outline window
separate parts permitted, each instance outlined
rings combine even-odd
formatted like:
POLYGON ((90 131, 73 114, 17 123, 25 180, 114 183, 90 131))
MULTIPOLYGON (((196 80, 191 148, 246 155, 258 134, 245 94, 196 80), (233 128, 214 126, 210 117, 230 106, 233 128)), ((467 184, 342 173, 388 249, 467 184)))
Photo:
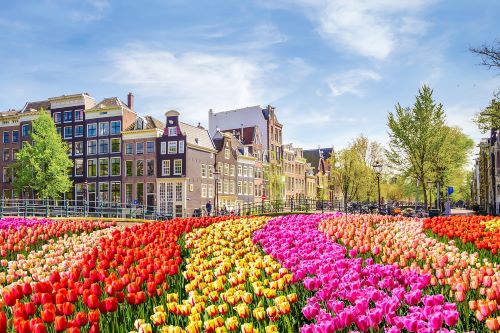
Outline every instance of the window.
POLYGON ((121 144, 120 138, 112 138, 111 141, 111 152, 114 153, 118 153, 120 152, 121 144))
POLYGON ((213 184, 209 184, 208 187, 208 198, 213 198, 214 196, 214 186, 213 184))
POLYGON ((182 173, 182 160, 180 159, 175 159, 174 162, 174 175, 181 175, 182 173))
POLYGON ((253 195, 253 184, 254 183, 250 182, 248 184, 248 195, 253 195))
POLYGON ((125 154, 127 155, 131 155, 133 152, 133 148, 132 143, 127 143, 125 146, 125 154))
POLYGON ((132 199, 133 193, 133 184, 125 184, 125 199, 127 203, 132 203, 133 201, 133 197, 132 199))
POLYGON ((182 141, 179 141, 179 153, 184 153, 185 147, 184 140, 180 140, 182 141))
POLYGON ((61 127, 56 127, 56 131, 58 135, 61 135, 61 127))
POLYGON ((234 178, 235 174, 235 167, 236 166, 232 165, 230 167, 230 176, 233 176, 234 178))
POLYGON ((121 158, 119 157, 112 157, 111 160, 111 175, 114 176, 119 176, 121 173, 121 158))
POLYGON ((136 197, 139 204, 141 204, 143 203, 144 193, 144 183, 137 183, 136 188, 136 197))
POLYGON ((213 166, 209 165, 207 165, 208 173, 208 177, 211 179, 213 179, 213 166))
POLYGON ((243 182, 243 195, 247 195, 247 182, 245 182, 247 181, 243 182))
POLYGON ((137 160, 136 163, 136 175, 139 176, 143 176, 144 174, 144 161, 142 160, 137 160))
POLYGON ((75 121, 79 121, 83 120, 83 111, 81 110, 76 110, 75 113, 75 118, 74 116, 75 120, 74 118, 75 121))
POLYGON ((99 198, 101 201, 108 202, 109 200, 109 184, 107 183, 99 183, 99 198))
POLYGON ((168 130, 168 134, 169 138, 171 136, 177 136, 177 127, 169 127, 168 130))
POLYGON ((237 191, 238 195, 242 195, 242 181, 238 181, 237 186, 237 191))
POLYGON ((116 135, 120 134, 121 130, 121 121, 112 121, 111 124, 111 135, 116 135))
POLYGON ((147 183, 147 187, 146 185, 147 190, 147 194, 154 194, 155 192, 154 187, 155 189, 154 183, 147 183))
POLYGON ((126 176, 131 177, 133 175, 132 171, 133 161, 126 161, 126 171, 125 169, 126 176))
POLYGON ((111 191, 112 201, 116 203, 117 203, 121 201, 120 196, 121 198, 121 189, 120 182, 112 182, 111 185, 111 191))
POLYGON ((229 164, 225 163, 224 166, 224 175, 228 176, 229 174, 229 164))
POLYGON ((87 155, 93 155, 97 153, 97 141, 95 140, 89 140, 87 144, 87 155))
POLYGON ((19 151, 18 149, 13 149, 12 152, 12 156, 13 160, 16 160, 17 159, 17 155, 19 151))
POLYGON ((11 175, 12 171, 10 170, 13 170, 8 167, 4 167, 3 170, 3 182, 6 183, 10 183, 12 181, 12 177, 11 175))
POLYGON ((17 143, 19 140, 19 132, 16 130, 12 132, 12 141, 13 143, 17 143))
POLYGON ((10 159, 10 149, 8 148, 4 148, 3 151, 3 160, 5 161, 9 161, 10 159))
POLYGON ((238 165, 238 176, 242 177, 240 176, 242 176, 242 166, 240 165, 238 165))
POLYGON ((249 167, 248 172, 248 177, 253 177, 253 171, 254 173, 253 168, 254 167, 249 167))
POLYGON ((83 159, 75 159, 75 176, 83 176, 84 172, 84 163, 83 159))
POLYGON ((74 142, 74 155, 82 155, 83 153, 83 142, 79 141, 81 142, 74 142))
POLYGON ((172 141, 168 142, 168 154, 176 154, 177 152, 177 141, 172 141))
POLYGON ((10 139, 9 141, 10 137, 10 132, 6 131, 4 131, 3 134, 3 143, 9 143, 10 139))
POLYGON ((218 193, 222 193, 222 182, 220 179, 217 183, 217 189, 218 193))
POLYGON ((72 156, 73 152, 73 145, 70 141, 68 144, 68 156, 72 156))
POLYGON ((235 185, 234 181, 231 181, 230 184, 230 194, 235 194, 235 185))
POLYGON ((109 134, 109 123, 107 122, 102 122, 100 123, 99 124, 99 136, 108 136, 109 134))
POLYGON ((54 115, 54 122, 56 123, 60 123, 61 121, 61 113, 59 112, 55 112, 54 115))
POLYGON ((100 139, 99 142, 99 153, 101 154, 105 154, 109 153, 109 140, 107 139, 100 139))
POLYGON ((166 142, 161 142, 160 147, 161 145, 161 154, 166 154, 166 142))
POLYGON ((170 175, 170 160, 163 160, 162 163, 162 174, 163 176, 167 176, 170 175))
POLYGON ((142 142, 137 142, 136 145, 136 154, 143 154, 144 152, 144 143, 142 142))
POLYGON ((64 122, 71 122, 73 119, 73 115, 72 111, 65 111, 64 114, 64 122))
POLYGON ((25 138, 29 136, 29 132, 30 126, 29 124, 26 124, 22 125, 22 137, 25 138))
POLYGON ((109 161, 106 157, 105 159, 99 159, 99 176, 108 176, 109 172, 109 161))
POLYGON ((202 184, 201 187, 201 196, 202 198, 206 198, 207 196, 207 184, 202 184))
POLYGON ((91 159, 87 160, 87 176, 90 177, 96 177, 97 175, 97 163, 95 159, 91 159))
POLYGON ((149 159, 148 161, 147 159, 147 176, 153 176, 154 174, 154 160, 149 159))
POLYGON ((223 171, 223 166, 222 162, 218 162, 217 167, 217 172, 220 174, 218 175, 222 175, 223 171))
POLYGON ((73 128, 70 126, 66 127, 64 127, 64 138, 72 138, 73 134, 73 128))
POLYGON ((203 164, 201 164, 201 176, 202 178, 206 178, 207 176, 207 165, 203 164))
POLYGON ((97 135, 97 124, 93 123, 94 124, 88 124, 87 127, 87 137, 96 137, 97 135))
POLYGON ((75 137, 82 137, 84 133, 84 130, 83 125, 78 125, 76 126, 75 127, 75 137))
POLYGON ((154 149, 155 143, 153 141, 150 141, 146 142, 146 152, 149 153, 154 153, 154 149))
POLYGON ((247 171, 247 166, 244 166, 243 169, 243 177, 247 177, 247 173, 248 169, 247 171))
POLYGON ((224 194, 228 194, 229 192, 229 184, 228 180, 224 180, 223 182, 224 190, 224 194))
POLYGON ((225 159, 229 159, 230 157, 230 152, 229 148, 225 148, 224 154, 225 158, 225 159))
POLYGON ((182 201, 182 187, 183 189, 182 183, 177 183, 175 189, 176 197, 176 201, 182 201))

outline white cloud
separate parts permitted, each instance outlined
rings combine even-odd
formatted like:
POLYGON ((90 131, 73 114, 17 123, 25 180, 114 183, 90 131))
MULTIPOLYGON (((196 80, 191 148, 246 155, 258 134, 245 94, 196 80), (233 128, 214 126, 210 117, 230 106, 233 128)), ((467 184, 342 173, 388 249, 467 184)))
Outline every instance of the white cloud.
POLYGON ((344 0, 292 0, 295 6, 280 0, 273 0, 269 6, 273 6, 281 8, 302 10, 316 24, 318 31, 323 37, 337 46, 342 47, 351 52, 380 60, 386 59, 400 41, 408 37, 425 33, 427 25, 425 21, 418 18, 417 13, 426 6, 432 0, 372 0, 366 1, 344 0))
POLYGON ((365 82, 370 81, 379 81, 382 77, 376 72, 371 70, 357 69, 355 70, 351 70, 341 74, 337 75, 333 75, 328 78, 327 82, 333 96, 340 96, 344 94, 352 94, 360 97, 363 93, 361 87, 365 82))
POLYGON ((176 108, 182 113, 186 121, 206 123, 208 109, 222 110, 272 102, 288 93, 297 82, 284 75, 290 71, 297 74, 292 76, 296 80, 310 72, 306 64, 297 58, 277 64, 257 58, 199 52, 195 52, 176 54, 167 49, 149 47, 141 44, 127 46, 114 51, 109 54, 112 65, 111 74, 105 80, 121 83, 149 101, 140 112, 154 114, 160 118, 168 108, 176 108))
POLYGON ((70 12, 70 16, 73 20, 83 22, 90 22, 99 20, 103 18, 105 12, 110 5, 109 0, 84 0, 79 3, 79 7, 81 7, 81 9, 70 12))

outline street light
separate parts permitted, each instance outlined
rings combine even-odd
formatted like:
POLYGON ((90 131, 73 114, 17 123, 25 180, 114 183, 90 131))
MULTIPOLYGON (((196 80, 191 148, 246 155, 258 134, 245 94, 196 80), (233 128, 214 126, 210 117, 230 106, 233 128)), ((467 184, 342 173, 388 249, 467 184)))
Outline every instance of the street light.
POLYGON ((215 211, 216 216, 218 216, 218 186, 220 173, 219 171, 215 171, 213 172, 215 183, 215 201, 214 205, 215 211))
POLYGON ((378 195, 378 209, 380 215, 381 204, 380 185, 380 177, 382 169, 382 164, 378 161, 376 161, 372 166, 377 176, 378 195))

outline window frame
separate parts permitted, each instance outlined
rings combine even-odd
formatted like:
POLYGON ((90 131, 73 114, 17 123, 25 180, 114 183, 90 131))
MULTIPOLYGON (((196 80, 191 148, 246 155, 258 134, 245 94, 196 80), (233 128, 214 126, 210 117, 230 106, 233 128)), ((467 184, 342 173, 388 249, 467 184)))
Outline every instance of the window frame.
POLYGON ((91 124, 87 124, 87 136, 88 138, 92 138, 97 137, 97 123, 89 123, 91 124), (91 129, 94 133, 93 135, 90 133, 91 129))
POLYGON ((93 178, 97 177, 98 172, 97 167, 97 159, 95 158, 93 159, 87 159, 87 177, 89 178, 93 178), (94 162, 93 163, 92 167, 93 165, 95 172, 95 174, 93 175, 90 174, 91 167, 90 162, 94 162))
POLYGON ((182 175, 183 166, 182 163, 182 159, 174 159, 174 170, 173 175, 182 175), (178 166, 180 169, 179 173, 178 171, 177 173, 178 169, 177 171, 178 166), (176 163, 179 162, 180 162, 180 164, 176 163))

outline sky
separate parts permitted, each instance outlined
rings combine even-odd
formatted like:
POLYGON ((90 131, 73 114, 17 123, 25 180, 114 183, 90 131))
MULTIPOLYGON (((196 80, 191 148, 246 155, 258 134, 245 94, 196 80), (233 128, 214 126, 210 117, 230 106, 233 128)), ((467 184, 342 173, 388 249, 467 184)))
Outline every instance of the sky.
POLYGON ((384 144, 388 143, 387 116, 397 105, 411 106, 420 87, 425 83, 433 87, 435 99, 443 104, 449 125, 458 125, 477 142, 483 136, 472 121, 472 115, 486 106, 500 86, 500 74, 478 65, 481 59, 469 52, 469 48, 492 43, 500 38, 500 2, 496 0, 468 1, 462 0, 281 0, 230 1, 144 0, 58 0, 14 1, 0 0, 0 110, 19 109, 27 102, 55 96, 88 92, 98 101, 107 97, 118 97, 125 101, 128 92, 134 92, 136 112, 163 120, 166 110, 175 109, 181 112, 181 120, 189 123, 207 125, 209 108, 216 112, 255 105, 274 105, 279 120, 284 126, 284 142, 305 148, 328 147, 343 148, 360 134, 384 144))

